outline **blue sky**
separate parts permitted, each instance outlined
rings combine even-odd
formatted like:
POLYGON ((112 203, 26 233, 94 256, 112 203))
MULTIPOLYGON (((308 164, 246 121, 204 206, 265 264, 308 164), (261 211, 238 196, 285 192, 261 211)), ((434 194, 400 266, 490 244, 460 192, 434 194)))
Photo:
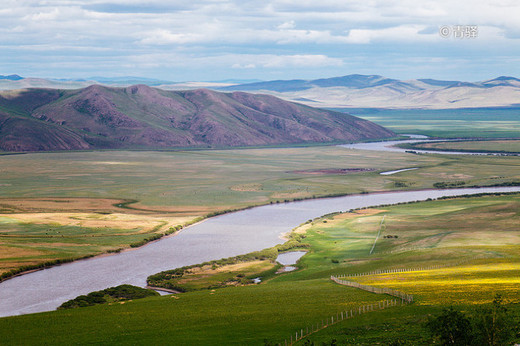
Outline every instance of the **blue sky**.
POLYGON ((84 78, 94 76, 136 76, 178 81, 210 81, 228 79, 307 79, 356 74, 378 74, 397 79, 428 78, 474 81, 489 79, 501 75, 520 76, 520 2, 515 0, 473 1, 350 0, 346 1, 316 0, 235 0, 146 1, 138 0, 2 0, 0 11, 0 74, 19 74, 23 76, 61 78, 84 78), (475 38, 455 38, 456 25, 477 27, 478 33, 475 38), (447 26, 447 37, 441 37, 438 29, 447 26))

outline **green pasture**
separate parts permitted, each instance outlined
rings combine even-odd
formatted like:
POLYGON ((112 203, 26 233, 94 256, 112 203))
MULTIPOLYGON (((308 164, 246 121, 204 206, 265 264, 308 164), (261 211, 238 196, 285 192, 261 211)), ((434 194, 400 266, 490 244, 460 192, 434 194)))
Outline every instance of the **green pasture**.
POLYGON ((404 134, 421 134, 434 137, 455 138, 463 138, 478 137, 491 138, 520 137, 520 107, 504 107, 502 108, 475 108, 453 109, 350 109, 335 109, 369 120, 386 127, 397 133, 404 134))
POLYGON ((422 143, 412 144, 412 147, 419 149, 440 150, 475 152, 488 152, 511 153, 520 153, 520 140, 487 140, 485 141, 460 141, 440 142, 422 143))
MULTIPOLYGON (((511 280, 518 277, 516 266, 520 259, 520 231, 518 227, 520 219, 520 194, 508 195, 445 199, 364 210, 325 217, 302 226, 297 232, 305 231, 304 242, 310 244, 310 251, 299 262, 297 271, 279 275, 259 285, 206 290, 108 305, 6 318, 0 319, 0 332, 4 344, 134 344, 138 345, 163 343, 200 345, 243 344, 259 345, 271 343, 282 343, 298 330, 317 323, 337 313, 369 303, 391 298, 335 284, 329 278, 331 274, 346 274, 363 273, 380 269, 424 267, 430 265, 446 265, 452 278, 457 278, 463 286, 464 273, 470 267, 501 265, 512 269, 497 271, 496 276, 492 270, 472 271, 477 279, 511 280), (368 253, 381 226, 383 230, 372 255, 368 253), (398 236, 385 239, 384 235, 398 236)), ((414 291, 419 303, 366 314, 337 324, 308 337, 313 342, 330 344, 334 338, 339 343, 367 345, 396 343, 412 345, 427 345, 431 343, 424 323, 430 314, 436 314, 451 302, 432 299, 432 295, 414 291)), ((466 290, 463 300, 453 300, 461 310, 470 310, 493 299, 496 286, 484 286, 478 291, 466 290)), ((518 316, 520 298, 517 293, 504 291, 504 297, 518 316)), ((441 289, 455 297, 458 287, 446 285, 441 289)), ((440 287, 432 280, 432 287, 440 287)))
MULTIPOLYGON (((353 150, 333 146, 322 147, 158 152, 120 151, 41 153, 0 156, 1 175, 0 182, 0 210, 3 220, 13 212, 13 204, 6 204, 9 198, 62 198, 54 202, 60 212, 68 212, 66 198, 80 198, 95 206, 97 199, 136 200, 128 207, 142 210, 113 207, 107 212, 140 213, 148 209, 148 215, 167 215, 171 217, 195 217, 221 211, 263 204, 332 195, 340 195, 381 191, 426 189, 441 185, 463 187, 520 184, 520 157, 499 157, 448 155, 416 155, 412 154, 353 150), (379 172, 411 167, 419 169, 383 176, 379 172), (351 172, 339 173, 342 169, 355 169, 351 172)), ((78 258, 124 247, 148 239, 137 225, 132 232, 121 233, 114 226, 92 229, 87 227, 63 228, 59 225, 41 221, 39 225, 12 222, 7 226, 13 229, 9 236, 2 236, 2 246, 11 248, 0 252, 0 260, 3 270, 40 263, 49 259, 78 258), (35 230, 39 230, 41 237, 36 238, 35 230)), ((109 205, 110 201, 100 201, 99 205, 109 205)))
POLYGON ((142 232, 140 228, 132 229, 123 229, 103 227, 95 227, 71 226, 56 224, 38 224, 19 221, 0 214, 0 274, 26 266, 32 266, 58 260, 71 260, 101 254, 123 248, 135 243, 141 242, 149 237, 154 231, 142 232))
POLYGON ((468 185, 492 185, 520 181, 520 157, 488 157, 425 155, 354 150, 332 146, 324 147, 166 152, 115 151, 97 152, 36 153, 20 155, 0 156, 0 165, 2 172, 0 179, 0 197, 80 197, 130 199, 139 201, 138 206, 153 210, 155 206, 166 207, 180 215, 194 215, 273 202, 322 196, 391 190, 432 188, 435 182, 463 181, 468 185), (370 170, 346 174, 330 173, 313 173, 312 170, 335 169, 345 169, 362 168, 370 170), (379 172, 416 166, 420 169, 382 177, 379 172))

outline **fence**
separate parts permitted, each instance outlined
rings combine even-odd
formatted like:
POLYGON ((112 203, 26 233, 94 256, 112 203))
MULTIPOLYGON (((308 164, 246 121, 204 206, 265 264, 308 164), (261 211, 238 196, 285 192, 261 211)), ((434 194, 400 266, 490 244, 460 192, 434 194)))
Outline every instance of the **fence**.
POLYGON ((371 311, 380 310, 394 306, 408 304, 414 302, 414 296, 406 293, 383 287, 377 287, 361 284, 353 281, 343 280, 339 278, 357 277, 381 274, 398 273, 430 270, 456 266, 464 264, 472 260, 480 258, 475 256, 455 263, 446 265, 436 265, 423 267, 411 268, 391 269, 377 270, 365 273, 336 275, 331 275, 331 280, 339 284, 360 289, 377 294, 387 294, 395 297, 399 299, 381 301, 376 304, 365 305, 348 311, 343 311, 314 325, 303 328, 293 334, 289 338, 285 340, 284 344, 278 344, 281 346, 289 346, 302 339, 327 327, 347 319, 355 317, 371 311))
POLYGON ((289 338, 285 339, 284 344, 278 344, 281 346, 289 346, 300 340, 328 327, 344 320, 353 318, 372 311, 381 310, 402 304, 402 302, 397 299, 387 300, 377 302, 377 303, 361 306, 355 309, 347 310, 339 312, 335 315, 316 323, 301 329, 293 334, 291 334, 289 338))
POLYGON ((383 287, 377 287, 366 285, 361 284, 353 281, 342 280, 332 275, 330 279, 339 284, 360 289, 370 292, 378 294, 387 294, 398 298, 402 300, 403 304, 406 303, 412 303, 414 300, 413 295, 407 294, 402 292, 387 288, 383 287))
POLYGON ((483 257, 473 256, 475 257, 468 258, 451 264, 435 265, 422 267, 410 268, 398 268, 379 270, 363 273, 347 274, 343 274, 333 275, 334 277, 339 278, 357 277, 366 276, 370 276, 372 275, 383 274, 402 273, 407 272, 422 271, 438 269, 444 268, 453 267, 465 264, 473 260, 479 259, 483 257))

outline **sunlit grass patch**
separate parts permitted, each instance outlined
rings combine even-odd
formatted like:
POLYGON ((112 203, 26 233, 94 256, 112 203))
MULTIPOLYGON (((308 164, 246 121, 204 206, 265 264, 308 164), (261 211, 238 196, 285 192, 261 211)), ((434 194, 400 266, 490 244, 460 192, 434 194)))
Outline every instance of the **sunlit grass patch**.
POLYGON ((514 301, 520 299, 520 262, 509 262, 490 260, 477 260, 481 264, 465 265, 427 270, 419 270, 408 272, 385 274, 379 274, 356 277, 354 281, 367 285, 378 287, 387 287, 414 295, 417 304, 425 305, 474 304, 490 303, 496 293, 502 294, 504 298, 514 301))
MULTIPOLYGON (((239 263, 221 266, 211 265, 212 264, 192 268, 185 270, 181 276, 177 277, 173 277, 167 281, 168 286, 174 289, 185 291, 192 291, 204 289, 219 288, 229 286, 236 286, 252 284, 251 278, 276 267, 276 263, 268 260, 258 260, 249 262, 239 263)), ((163 287, 166 282, 162 282, 163 287)))
MULTIPOLYGON (((0 214, 0 274, 8 275, 12 271, 18 271, 22 266, 26 270, 55 261, 76 259, 116 251, 143 243, 148 239, 172 232, 180 225, 192 221, 195 217, 180 217, 164 215, 146 215, 140 214, 59 212, 49 213, 42 212, 38 213, 22 213, 0 214)), ((65 206, 70 203, 63 201, 65 206)))

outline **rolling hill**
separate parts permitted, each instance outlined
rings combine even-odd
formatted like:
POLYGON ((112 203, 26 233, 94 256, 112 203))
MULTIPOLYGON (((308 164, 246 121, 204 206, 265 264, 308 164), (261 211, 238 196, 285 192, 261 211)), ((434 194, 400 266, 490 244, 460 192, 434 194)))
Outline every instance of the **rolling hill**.
POLYGON ((312 80, 281 80, 242 84, 224 87, 220 89, 228 91, 235 90, 268 93, 287 100, 300 102, 317 107, 358 108, 422 108, 441 109, 516 106, 520 105, 520 79, 513 77, 504 76, 479 82, 448 81, 429 79, 418 79, 402 81, 377 75, 363 75, 355 74, 346 76, 312 80))
POLYGON ((394 133, 373 123, 345 114, 310 107, 285 101, 269 95, 255 95, 242 92, 225 93, 203 89, 184 91, 168 91, 141 85, 119 88, 94 85, 82 89, 72 90, 46 89, 31 89, 0 92, 0 149, 7 151, 30 151, 108 149, 144 149, 186 147, 228 147, 347 141, 392 137, 394 133))
POLYGON ((239 91, 268 94, 290 101, 301 103, 314 107, 329 108, 376 108, 399 109, 443 109, 505 107, 518 107, 520 103, 520 79, 509 76, 502 76, 488 80, 473 82, 450 80, 423 79, 400 80, 377 75, 368 75, 354 74, 337 77, 308 80, 302 79, 265 81, 229 80, 208 82, 200 81, 177 82, 137 77, 93 77, 86 79, 54 79, 26 78, 14 75, 0 76, 0 90, 13 90, 33 88, 78 89, 97 84, 114 87, 127 87, 137 83, 165 90, 192 90, 203 88, 226 92, 239 91))

